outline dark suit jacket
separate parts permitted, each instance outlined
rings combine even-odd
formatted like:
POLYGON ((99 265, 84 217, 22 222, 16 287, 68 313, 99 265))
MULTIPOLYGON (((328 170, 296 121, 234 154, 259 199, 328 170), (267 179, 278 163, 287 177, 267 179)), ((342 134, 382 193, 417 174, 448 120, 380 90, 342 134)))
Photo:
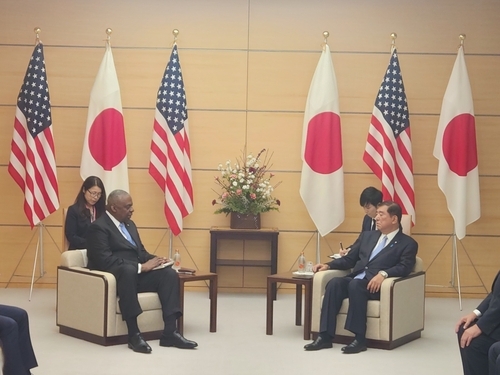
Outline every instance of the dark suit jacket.
MULTIPOLYGON (((371 231, 372 229, 372 222, 373 220, 370 216, 366 215, 365 215, 363 219, 362 227, 361 231, 371 231)), ((375 227, 374 231, 376 229, 375 227)))
POLYGON ((369 262, 369 258, 372 251, 376 245, 381 233, 379 230, 362 232, 348 254, 342 258, 336 259, 328 263, 331 269, 352 269, 351 278, 365 270, 366 272, 366 279, 370 280, 381 270, 387 271, 389 277, 399 277, 406 276, 413 270, 416 260, 416 256, 418 249, 418 244, 410 237, 399 231, 390 243, 383 249, 369 262))
POLYGON ((495 339, 500 341, 500 271, 493 281, 491 293, 485 298, 477 308, 482 314, 480 318, 478 319, 477 324, 483 333, 495 339))
POLYGON ((149 254, 144 247, 134 222, 130 220, 126 225, 131 236, 137 246, 132 245, 123 235, 110 218, 106 212, 101 217, 93 222, 90 226, 87 232, 87 253, 89 262, 88 268, 104 271, 110 271, 117 266, 126 263, 134 264, 137 268, 139 263, 144 263, 148 260, 154 257, 154 255, 149 254))
POLYGON ((88 229, 91 224, 90 217, 87 217, 81 214, 77 205, 73 204, 74 205, 69 206, 65 222, 65 235, 69 242, 69 250, 78 249, 87 249, 86 234, 88 229))
MULTIPOLYGON (((373 220, 370 216, 366 215, 365 215, 363 219, 362 225, 361 232, 366 231, 371 231, 372 229, 372 220, 373 220)), ((349 248, 351 248, 357 244, 359 240, 359 236, 355 243, 349 246, 349 248)))

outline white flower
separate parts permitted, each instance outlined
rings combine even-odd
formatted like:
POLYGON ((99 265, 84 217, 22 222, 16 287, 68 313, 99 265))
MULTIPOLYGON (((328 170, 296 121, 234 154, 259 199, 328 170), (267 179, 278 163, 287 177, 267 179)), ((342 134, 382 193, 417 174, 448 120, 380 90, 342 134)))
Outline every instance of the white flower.
POLYGON ((236 187, 238 185, 236 181, 235 181, 231 184, 236 187))

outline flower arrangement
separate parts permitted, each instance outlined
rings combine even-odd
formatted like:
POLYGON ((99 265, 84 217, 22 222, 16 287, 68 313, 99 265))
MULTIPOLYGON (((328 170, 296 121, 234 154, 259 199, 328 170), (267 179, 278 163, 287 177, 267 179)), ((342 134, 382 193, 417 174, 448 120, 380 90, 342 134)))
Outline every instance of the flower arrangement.
POLYGON ((272 196, 273 191, 280 183, 273 186, 270 181, 275 175, 269 172, 269 168, 268 164, 271 158, 266 151, 263 162, 259 159, 266 150, 262 149, 259 153, 255 158, 252 154, 244 155, 232 165, 229 159, 225 165, 219 164, 218 169, 221 173, 221 177, 215 177, 215 181, 222 189, 222 193, 216 192, 219 198, 212 200, 212 205, 219 204, 223 207, 216 210, 215 213, 225 213, 226 215, 232 212, 243 214, 251 214, 256 215, 260 213, 278 209, 280 201, 272 196))

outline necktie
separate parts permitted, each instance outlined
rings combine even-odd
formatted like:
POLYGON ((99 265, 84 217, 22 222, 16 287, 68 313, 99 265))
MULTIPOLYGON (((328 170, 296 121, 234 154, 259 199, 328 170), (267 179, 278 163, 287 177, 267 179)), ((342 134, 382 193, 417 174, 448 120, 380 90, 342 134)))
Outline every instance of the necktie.
POLYGON ((375 219, 372 219, 371 230, 376 230, 376 223, 375 219))
POLYGON ((120 223, 119 226, 119 227, 121 231, 124 235, 127 240, 133 245, 136 246, 136 245, 126 227, 124 223, 120 223))
MULTIPOLYGON (((369 261, 373 259, 386 245, 387 241, 387 236, 384 235, 382 239, 378 244, 373 250, 370 256, 369 261)), ((365 270, 354 277, 356 279, 361 279, 365 277, 366 273, 365 270)))

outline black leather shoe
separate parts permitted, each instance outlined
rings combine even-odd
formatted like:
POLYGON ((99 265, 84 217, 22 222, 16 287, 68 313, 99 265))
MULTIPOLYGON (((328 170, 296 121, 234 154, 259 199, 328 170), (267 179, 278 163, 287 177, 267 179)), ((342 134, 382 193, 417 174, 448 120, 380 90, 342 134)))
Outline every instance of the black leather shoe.
POLYGON ((355 340, 348 345, 342 348, 341 350, 342 350, 344 354, 354 354, 362 352, 367 350, 366 344, 362 343, 355 339, 355 340))
POLYGON ((170 347, 175 347, 183 349, 192 349, 198 346, 196 342, 189 340, 183 337, 178 331, 174 331, 172 334, 166 335, 162 335, 159 342, 159 346, 170 347))
POLYGON ((149 354, 147 353, 151 353, 152 349, 151 348, 148 344, 142 337, 140 333, 138 333, 129 338, 128 345, 128 347, 132 349, 135 352, 144 353, 149 354))
POLYGON ((314 351, 323 349, 328 348, 332 348, 332 344, 331 339, 326 339, 321 336, 318 336, 312 343, 304 345, 304 349, 307 351, 314 351))

